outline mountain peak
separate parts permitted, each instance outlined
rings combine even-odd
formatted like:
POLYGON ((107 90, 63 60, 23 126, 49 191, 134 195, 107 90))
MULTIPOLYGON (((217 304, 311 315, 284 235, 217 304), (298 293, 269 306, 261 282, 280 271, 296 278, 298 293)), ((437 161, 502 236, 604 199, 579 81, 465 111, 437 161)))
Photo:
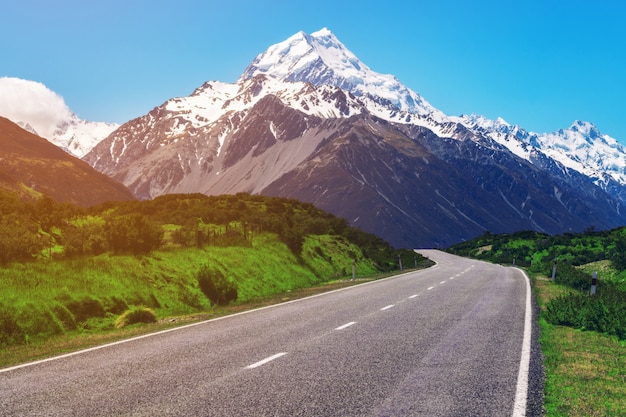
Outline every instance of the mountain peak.
POLYGON ((76 156, 81 157, 100 141, 117 128, 117 124, 101 122, 92 122, 81 119, 70 110, 61 96, 51 90, 42 83, 13 77, 0 77, 0 116, 7 118, 30 132, 38 135, 76 156))
POLYGON ((259 74, 264 74, 283 81, 310 81, 311 73, 316 68, 325 67, 326 75, 332 76, 331 72, 343 75, 350 72, 356 72, 364 68, 369 69, 362 64, 355 55, 350 52, 326 27, 309 35, 302 31, 295 34, 284 41, 271 46, 251 63, 240 78, 247 79, 259 74))
POLYGON ((579 120, 575 120, 568 130, 572 132, 579 132, 584 135, 585 135, 591 139, 594 140, 601 136, 601 134, 597 127, 593 123, 579 120))
POLYGON ((309 35, 301 31, 284 41, 271 46, 264 52, 257 56, 240 77, 240 81, 249 79, 260 74, 285 82, 307 82, 317 85, 330 85, 346 90, 357 96, 377 97, 385 100, 397 109, 416 114, 426 115, 434 113, 443 114, 428 103, 418 94, 400 83, 394 76, 375 72, 362 62, 349 50, 345 47, 329 29, 324 28, 309 35))

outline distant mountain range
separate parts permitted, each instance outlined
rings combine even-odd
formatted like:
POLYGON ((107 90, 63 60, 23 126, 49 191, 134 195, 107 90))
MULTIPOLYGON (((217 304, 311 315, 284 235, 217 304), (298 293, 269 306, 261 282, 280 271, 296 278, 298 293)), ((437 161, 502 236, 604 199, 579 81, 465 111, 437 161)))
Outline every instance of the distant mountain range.
POLYGON ((532 133, 499 119, 494 121, 477 115, 447 116, 392 76, 374 72, 349 51, 327 28, 311 34, 299 33, 261 53, 245 70, 236 83, 207 82, 187 97, 172 98, 141 117, 125 123, 92 148, 83 158, 93 167, 128 186, 138 198, 145 199, 168 193, 200 192, 210 194, 245 192, 299 198, 342 217, 364 230, 378 234, 396 246, 411 247, 446 246, 488 231, 503 232, 530 229, 552 233, 621 226, 626 223, 626 150, 614 139, 601 133, 590 123, 577 121, 567 129, 548 134, 532 133))
POLYGON ((69 154, 48 141, 25 130, 6 118, 0 117, 0 189, 11 191, 26 199, 34 199, 46 195, 62 202, 69 202, 82 206, 90 206, 109 201, 126 201, 133 200, 134 196, 126 187, 94 169, 83 161, 69 154))
POLYGON ((72 112, 65 103, 62 97, 38 82, 9 77, 0 77, 0 116, 5 117, 32 133, 45 138, 56 145, 78 157, 82 157, 94 146, 120 126, 114 123, 92 122, 81 119, 72 112))

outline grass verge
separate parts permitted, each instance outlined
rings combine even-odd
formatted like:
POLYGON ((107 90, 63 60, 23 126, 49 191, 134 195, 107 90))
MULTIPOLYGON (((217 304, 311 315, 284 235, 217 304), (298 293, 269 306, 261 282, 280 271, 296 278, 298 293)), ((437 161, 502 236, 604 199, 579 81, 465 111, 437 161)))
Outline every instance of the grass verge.
POLYGON ((215 307, 207 311, 184 315, 167 317, 160 320, 156 323, 131 325, 123 328, 110 327, 93 333, 72 333, 53 337, 45 341, 23 345, 15 345, 0 349, 0 368, 10 367, 19 364, 38 360, 100 345, 160 331, 201 321, 207 320, 306 297, 395 275, 392 273, 361 277, 355 280, 336 280, 305 288, 301 288, 280 293, 256 298, 243 303, 221 307, 215 307))
MULTIPOLYGON (((626 416, 626 343, 615 337, 588 331, 583 331, 561 326, 555 326, 540 318, 541 335, 540 339, 546 373, 545 396, 545 411, 547 417, 566 416, 570 417, 583 416, 587 417, 596 416, 611 417, 626 416)), ((533 281, 542 310, 547 302, 569 290, 548 280, 538 278, 533 281)))

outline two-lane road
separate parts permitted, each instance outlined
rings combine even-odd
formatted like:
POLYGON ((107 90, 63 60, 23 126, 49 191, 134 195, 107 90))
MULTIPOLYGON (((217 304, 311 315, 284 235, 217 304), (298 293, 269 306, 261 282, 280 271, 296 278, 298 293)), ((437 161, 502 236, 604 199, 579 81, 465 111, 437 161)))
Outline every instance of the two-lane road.
POLYGON ((95 416, 499 416, 524 415, 527 387, 529 318, 527 281, 521 271, 457 257, 437 251, 422 251, 438 263, 435 267, 341 290, 118 343, 51 360, 0 370, 0 415, 95 416))

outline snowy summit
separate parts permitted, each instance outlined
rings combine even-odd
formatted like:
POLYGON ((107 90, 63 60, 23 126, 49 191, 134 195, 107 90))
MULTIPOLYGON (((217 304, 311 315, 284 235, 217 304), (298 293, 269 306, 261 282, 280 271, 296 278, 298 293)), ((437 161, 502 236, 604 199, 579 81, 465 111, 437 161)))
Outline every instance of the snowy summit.
POLYGON ((250 79, 256 75, 263 74, 280 81, 295 82, 309 82, 315 85, 332 85, 352 93, 357 96, 368 96, 388 100, 400 110, 415 114, 426 115, 439 111, 433 107, 418 94, 400 83, 394 76, 377 73, 363 63, 336 38, 330 30, 324 28, 309 35, 301 31, 284 41, 270 47, 263 53, 257 56, 240 77, 240 80, 250 79))

